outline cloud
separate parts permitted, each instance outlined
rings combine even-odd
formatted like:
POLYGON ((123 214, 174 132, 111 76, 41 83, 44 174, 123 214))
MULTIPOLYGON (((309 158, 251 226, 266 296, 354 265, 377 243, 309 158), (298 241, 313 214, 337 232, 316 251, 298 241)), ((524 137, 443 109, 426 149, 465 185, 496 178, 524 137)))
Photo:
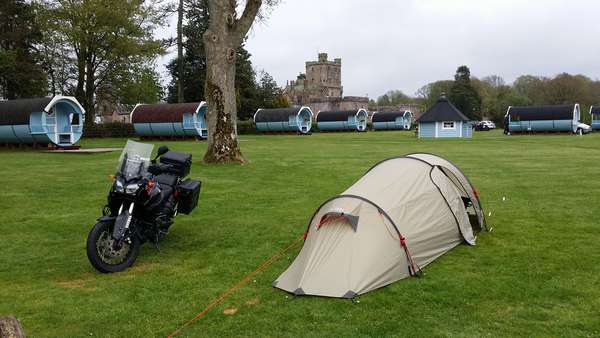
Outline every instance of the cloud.
POLYGON ((400 89, 409 94, 415 93, 422 86, 438 79, 451 79, 458 65, 467 64, 475 76, 498 74, 510 82, 520 75, 529 74, 552 76, 560 72, 581 73, 594 78, 600 77, 600 69, 597 65, 597 59, 600 54, 600 26, 593 21, 600 8, 600 2, 580 0, 394 0, 286 0, 275 9, 267 22, 255 24, 247 42, 255 68, 267 70, 282 86, 304 70, 304 61, 316 59, 318 52, 328 52, 331 58, 342 57, 342 79, 346 95, 367 95, 375 97, 391 89, 400 89))

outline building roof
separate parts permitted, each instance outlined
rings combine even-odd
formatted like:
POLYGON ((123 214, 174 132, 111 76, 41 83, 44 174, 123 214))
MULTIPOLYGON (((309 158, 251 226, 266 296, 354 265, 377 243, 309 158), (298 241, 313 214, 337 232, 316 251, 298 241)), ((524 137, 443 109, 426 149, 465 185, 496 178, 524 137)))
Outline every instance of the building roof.
POLYGON ((507 114, 513 119, 517 117, 521 120, 525 120, 529 121, 536 120, 569 120, 573 119, 575 109, 577 105, 575 104, 569 104, 571 105, 535 106, 518 106, 510 107, 507 114))
POLYGON ((435 104, 426 111, 417 121, 420 122, 429 122, 452 121, 469 121, 471 120, 467 117, 450 102, 445 95, 442 95, 435 104))
POLYGON ((358 115, 362 111, 367 114, 366 110, 362 109, 358 109, 356 110, 334 111, 322 111, 318 113, 317 118, 317 122, 326 122, 343 121, 348 119, 348 117, 358 115))
POLYGON ((131 123, 153 123, 176 122, 183 122, 183 113, 194 113, 199 112, 200 108, 204 105, 204 102, 197 102, 195 103, 184 103, 168 104, 164 103, 160 104, 141 104, 136 106, 131 113, 131 123))

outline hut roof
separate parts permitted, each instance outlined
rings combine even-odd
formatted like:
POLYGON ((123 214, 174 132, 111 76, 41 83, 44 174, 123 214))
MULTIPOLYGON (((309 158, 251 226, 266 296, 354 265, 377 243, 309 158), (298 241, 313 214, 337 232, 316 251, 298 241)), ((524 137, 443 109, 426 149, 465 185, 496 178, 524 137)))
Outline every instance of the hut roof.
POLYGON ((409 111, 393 111, 389 112, 378 112, 374 114, 373 113, 372 122, 389 122, 394 121, 399 117, 403 117, 407 113, 412 113, 409 111))
POLYGON ((204 102, 196 102, 194 103, 183 103, 169 104, 165 103, 157 104, 141 104, 136 106, 133 110, 131 114, 132 123, 150 123, 173 122, 179 122, 183 121, 183 113, 193 113, 198 112, 201 107, 203 106, 204 102))
POLYGON ((0 104, 0 125, 10 125, 29 124, 30 116, 32 112, 42 112, 52 100, 52 97, 44 97, 40 98, 35 98, 1 101, 0 104))
POLYGON ((450 102, 445 95, 442 95, 435 104, 426 111, 418 120, 418 122, 428 122, 451 121, 469 121, 471 120, 467 117, 450 102))
POLYGON ((572 104, 570 105, 537 106, 524 106, 510 107, 508 114, 513 118, 517 116, 522 120, 572 120, 576 104, 572 104))
POLYGON ((348 117, 357 115, 361 111, 367 112, 363 109, 359 109, 357 110, 334 111, 322 111, 318 113, 317 118, 317 122, 327 122, 340 121, 347 120, 348 117))

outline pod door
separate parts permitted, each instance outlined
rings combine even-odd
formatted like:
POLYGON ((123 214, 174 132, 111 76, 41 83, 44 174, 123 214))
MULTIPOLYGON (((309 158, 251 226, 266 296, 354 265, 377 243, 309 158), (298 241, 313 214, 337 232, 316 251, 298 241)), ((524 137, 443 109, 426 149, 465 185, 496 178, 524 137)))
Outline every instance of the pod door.
POLYGON ((311 129, 312 119, 311 113, 309 111, 302 109, 304 110, 301 110, 297 117, 299 129, 301 133, 306 133, 310 132, 311 129))
POLYGON ((71 145, 78 141, 82 128, 82 115, 74 109, 72 105, 64 101, 60 101, 54 104, 45 118, 45 123, 48 136, 52 142, 60 146, 71 145))
POLYGON ((365 131, 367 127, 367 116, 366 112, 360 111, 356 116, 357 130, 360 132, 365 131))

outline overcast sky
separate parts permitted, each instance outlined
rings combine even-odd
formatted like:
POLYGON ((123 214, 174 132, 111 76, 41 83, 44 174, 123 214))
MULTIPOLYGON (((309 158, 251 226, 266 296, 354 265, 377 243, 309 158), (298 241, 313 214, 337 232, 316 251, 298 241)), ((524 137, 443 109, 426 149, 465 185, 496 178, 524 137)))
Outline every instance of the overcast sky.
POLYGON ((492 74, 500 75, 509 83, 522 74, 553 76, 561 72, 580 73, 595 79, 600 78, 600 24, 597 20, 600 10, 600 1, 595 0, 328 0, 285 0, 273 11, 267 22, 255 24, 247 42, 247 48, 252 55, 252 62, 257 70, 267 70, 281 86, 304 71, 304 61, 317 59, 317 52, 327 52, 330 59, 341 57, 344 95, 369 96, 373 99, 391 89, 399 89, 412 96, 423 85, 433 81, 452 78, 457 67, 463 64, 470 66, 473 75, 480 77, 492 74))

